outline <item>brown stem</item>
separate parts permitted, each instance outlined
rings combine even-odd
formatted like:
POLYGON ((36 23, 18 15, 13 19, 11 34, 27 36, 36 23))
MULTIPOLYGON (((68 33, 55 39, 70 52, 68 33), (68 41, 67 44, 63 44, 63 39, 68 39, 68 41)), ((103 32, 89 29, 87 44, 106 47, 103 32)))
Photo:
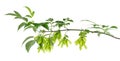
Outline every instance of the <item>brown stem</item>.
MULTIPOLYGON (((99 31, 88 31, 91 33, 97 33, 106 35, 112 37, 116 39, 119 39, 120 41, 120 38, 115 36, 114 35, 103 32, 99 31)), ((61 31, 84 31, 84 29, 62 29, 64 30, 59 30, 61 31)), ((46 32, 57 32, 58 30, 54 30, 52 31, 43 31, 46 32)))

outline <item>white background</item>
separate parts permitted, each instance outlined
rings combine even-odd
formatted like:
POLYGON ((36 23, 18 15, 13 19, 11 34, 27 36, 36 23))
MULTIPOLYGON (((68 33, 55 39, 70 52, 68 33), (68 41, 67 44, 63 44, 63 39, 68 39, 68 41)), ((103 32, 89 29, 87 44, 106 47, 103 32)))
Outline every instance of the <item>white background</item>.
MULTIPOLYGON (((20 22, 21 21, 14 20, 13 17, 7 16, 5 14, 14 11, 12 10, 16 10, 23 14, 24 14, 27 12, 24 6, 28 6, 32 8, 35 12, 35 16, 34 18, 36 22, 39 22, 45 20, 50 17, 57 19, 61 19, 67 17, 73 18, 74 22, 71 26, 71 28, 80 28, 80 20, 85 20, 87 19, 95 22, 101 24, 113 25, 117 25, 120 28, 119 19, 120 21, 120 1, 118 0, 0 0, 0 61, 50 61, 48 60, 53 61, 120 61, 120 40, 115 39, 108 36, 102 35, 99 37, 98 38, 96 34, 89 34, 87 40, 87 44, 88 48, 87 50, 83 49, 82 51, 78 50, 80 49, 72 43, 72 45, 67 48, 66 47, 62 48, 56 46, 50 53, 37 53, 37 46, 33 46, 30 51, 30 53, 27 53, 23 45, 21 48, 21 44, 25 37, 34 33, 30 31, 25 31, 24 33, 21 29, 18 33, 17 31, 17 27, 20 22)), ((77 39, 78 35, 77 33, 70 32, 69 35, 70 35, 70 39, 74 41, 75 40, 77 39)), ((120 29, 114 31, 113 30, 114 35, 120 37, 120 29)), ((83 23, 83 25, 81 27, 85 25, 83 23)))

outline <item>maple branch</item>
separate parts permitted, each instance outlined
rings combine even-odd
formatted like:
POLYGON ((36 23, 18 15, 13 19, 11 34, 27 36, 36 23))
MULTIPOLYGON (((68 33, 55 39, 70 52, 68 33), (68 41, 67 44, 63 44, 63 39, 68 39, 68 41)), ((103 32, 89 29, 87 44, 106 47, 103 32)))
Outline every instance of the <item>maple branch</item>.
MULTIPOLYGON (((89 30, 90 33, 94 33, 103 34, 109 36, 113 38, 118 39, 120 40, 120 38, 108 33, 103 32, 99 31, 91 31, 89 30)), ((59 31, 86 31, 83 29, 61 29, 63 30, 59 30, 59 31)), ((54 31, 43 31, 46 32, 57 32, 58 30, 52 30, 54 31)))

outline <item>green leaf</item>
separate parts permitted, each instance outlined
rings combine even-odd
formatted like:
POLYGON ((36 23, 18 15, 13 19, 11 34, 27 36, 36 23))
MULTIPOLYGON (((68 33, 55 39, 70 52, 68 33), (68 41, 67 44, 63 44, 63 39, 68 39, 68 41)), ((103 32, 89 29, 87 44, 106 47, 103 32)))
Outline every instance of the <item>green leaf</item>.
POLYGON ((69 18, 63 18, 63 21, 72 22, 74 21, 69 18))
POLYGON ((76 45, 78 45, 80 50, 82 50, 83 46, 86 50, 87 49, 86 42, 86 35, 89 33, 85 30, 83 31, 81 31, 79 35, 80 36, 75 42, 76 45))
POLYGON ((57 34, 56 33, 58 32, 54 32, 52 38, 53 42, 55 43, 57 39, 57 34))
POLYGON ((60 29, 64 24, 65 26, 65 22, 61 21, 56 21, 55 24, 56 22, 56 27, 57 25, 60 29))
POLYGON ((78 38, 75 42, 76 45, 79 45, 80 43, 80 38, 78 38))
POLYGON ((91 24, 94 26, 91 28, 100 28, 100 25, 96 24, 91 24))
POLYGON ((40 23, 33 23, 33 25, 37 28, 42 24, 40 23))
POLYGON ((21 14, 19 12, 15 11, 14 12, 16 16, 16 18, 22 18, 21 14))
POLYGON ((48 22, 44 22, 46 23, 41 23, 41 26, 48 30, 49 30, 48 22))
POLYGON ((64 47, 62 46, 64 45, 66 40, 65 41, 65 37, 63 37, 59 42, 58 46, 64 47))
POLYGON ((27 6, 24 7, 29 11, 30 15, 32 13, 31 9, 27 6))
POLYGON ((27 24, 24 22, 23 22, 18 26, 18 30, 27 24))
POLYGON ((36 32, 37 30, 37 28, 33 26, 33 31, 36 32))
POLYGON ((25 16, 31 18, 31 16, 29 15, 27 15, 25 16))
POLYGON ((89 33, 85 30, 86 31, 81 31, 79 34, 79 36, 84 37, 86 37, 86 34, 89 33))
POLYGON ((91 30, 85 29, 85 32, 89 33, 90 31, 91 30))
POLYGON ((7 13, 6 15, 17 16, 13 13, 7 13))
POLYGON ((38 43, 39 44, 43 44, 44 38, 44 36, 40 36, 42 35, 38 36, 37 44, 38 43))
POLYGON ((33 40, 29 41, 26 43, 26 49, 28 53, 30 49, 35 43, 35 41, 33 40))
POLYGON ((58 47, 59 46, 63 47, 65 44, 67 48, 69 43, 70 45, 71 43, 69 40, 67 35, 63 35, 65 36, 59 41, 58 47))
POLYGON ((50 18, 45 21, 47 21, 52 22, 53 20, 53 18, 50 18))
POLYGON ((72 22, 74 21, 69 18, 66 18, 67 21, 72 22))
POLYGON ((25 39, 22 44, 22 45, 28 40, 32 38, 34 38, 34 36, 29 36, 26 38, 25 39))
POLYGON ((22 19, 26 22, 28 22, 28 18, 23 17, 20 19, 22 19))
POLYGON ((111 26, 110 28, 118 29, 117 28, 119 27, 115 26, 111 26))
POLYGON ((106 25, 102 25, 102 28, 109 27, 106 25))
POLYGON ((60 29, 57 33, 57 37, 59 41, 60 40, 62 36, 61 33, 60 29))
POLYGON ((38 53, 42 50, 44 52, 45 52, 42 46, 43 45, 39 45, 38 49, 37 47, 38 53))
POLYGON ((26 26, 24 29, 24 31, 31 28, 33 29, 34 26, 28 25, 30 26, 26 26))
POLYGON ((24 28, 28 28, 27 27, 29 28, 31 25, 32 27, 34 22, 30 21, 28 22, 26 22, 26 24, 24 28))
POLYGON ((16 11, 13 12, 15 13, 9 13, 5 15, 8 15, 15 16, 15 19, 21 19, 27 22, 29 20, 25 17, 22 17, 20 13, 16 11))
POLYGON ((69 22, 73 22, 73 20, 68 20, 69 22))
POLYGON ((70 23, 66 23, 65 25, 70 25, 70 23))
POLYGON ((5 15, 8 15, 15 16, 15 19, 24 19, 24 17, 22 17, 20 13, 16 11, 13 12, 15 13, 9 13, 5 15))
POLYGON ((58 45, 58 46, 63 47, 63 45, 64 41, 60 41, 58 45))
POLYGON ((31 13, 32 17, 34 16, 35 12, 34 11, 31 13))
POLYGON ((31 10, 28 6, 25 6, 25 8, 29 11, 30 15, 25 15, 28 17, 32 18, 33 17, 35 12, 31 10))

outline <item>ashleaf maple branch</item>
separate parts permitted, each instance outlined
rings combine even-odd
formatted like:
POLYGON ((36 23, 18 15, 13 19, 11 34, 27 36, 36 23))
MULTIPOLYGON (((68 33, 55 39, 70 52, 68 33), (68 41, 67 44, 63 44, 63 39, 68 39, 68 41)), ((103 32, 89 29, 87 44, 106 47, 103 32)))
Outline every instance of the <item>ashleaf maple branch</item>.
POLYGON ((73 20, 69 18, 64 18, 61 20, 55 20, 52 18, 47 19, 45 22, 35 23, 32 18, 34 17, 35 11, 31 10, 29 7, 25 6, 25 7, 27 10, 29 14, 24 15, 26 16, 21 15, 18 11, 13 11, 13 13, 7 13, 6 15, 14 16, 16 18, 14 19, 19 19, 23 20, 23 22, 19 24, 18 29, 19 31, 22 28, 24 28, 24 30, 32 29, 35 33, 35 34, 38 33, 38 34, 34 36, 34 35, 26 37, 23 42, 22 44, 25 44, 25 47, 28 53, 30 49, 35 43, 38 45, 38 52, 42 51, 45 52, 51 51, 53 48, 55 43, 58 42, 58 46, 62 47, 64 46, 68 47, 68 45, 72 43, 71 42, 69 39, 69 35, 67 35, 67 32, 70 31, 77 31, 79 32, 78 36, 79 35, 78 39, 75 40, 75 44, 80 47, 79 48, 81 51, 83 47, 84 48, 87 49, 86 43, 87 39, 87 34, 92 33, 96 33, 99 37, 102 34, 115 38, 115 39, 119 39, 120 41, 120 38, 113 35, 108 31, 111 30, 119 28, 116 26, 101 25, 97 24, 96 23, 89 20, 82 20, 85 21, 92 23, 92 26, 90 28, 82 29, 71 29, 66 26, 70 25, 73 21, 73 20), (95 30, 93 30, 89 29, 91 28, 95 30), (64 31, 65 31, 65 33, 61 32, 64 31))
MULTIPOLYGON (((114 35, 103 32, 99 31, 92 31, 88 30, 88 32, 93 33, 103 34, 114 38, 116 39, 120 39, 119 37, 114 36, 114 35)), ((59 30, 61 31, 86 31, 83 29, 62 29, 64 30, 59 30)), ((46 32, 57 32, 58 30, 54 30, 52 31, 43 31, 46 32)))

